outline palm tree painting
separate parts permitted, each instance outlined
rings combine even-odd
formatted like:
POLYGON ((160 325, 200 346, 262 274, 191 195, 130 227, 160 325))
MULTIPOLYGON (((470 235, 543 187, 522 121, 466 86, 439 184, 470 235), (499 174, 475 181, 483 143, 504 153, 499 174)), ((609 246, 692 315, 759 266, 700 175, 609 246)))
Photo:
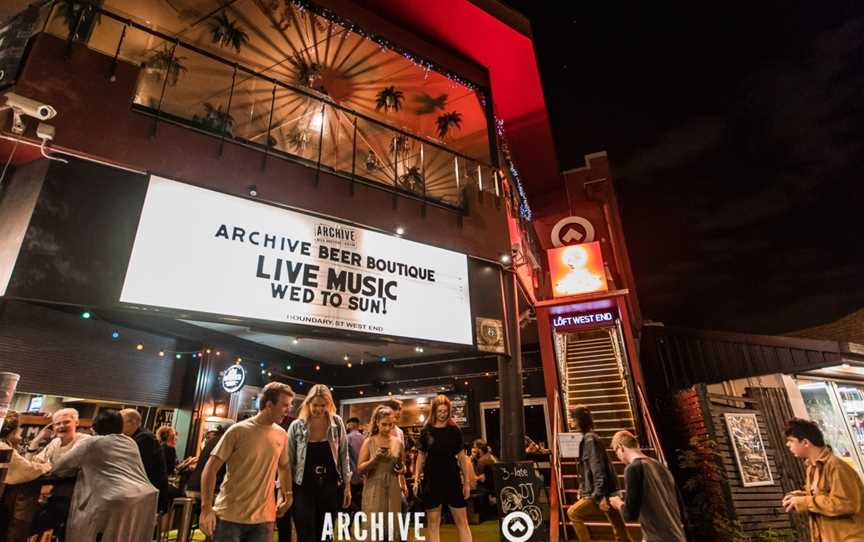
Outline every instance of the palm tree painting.
POLYGON ((396 89, 395 86, 387 86, 376 94, 376 111, 380 111, 382 109, 386 112, 392 111, 397 112, 401 109, 404 99, 404 95, 402 91, 396 89))
POLYGON ((448 98, 448 94, 441 94, 436 98, 424 92, 414 97, 414 102, 418 104, 418 106, 415 112, 419 115, 431 114, 437 110, 445 111, 448 98))
POLYGON ((229 46, 234 48, 238 54, 242 47, 249 43, 249 36, 242 28, 238 22, 230 20, 225 12, 223 11, 211 19, 210 24, 211 38, 213 43, 223 47, 229 46))
POLYGON ((461 128, 462 116, 459 112, 454 111, 445 113, 438 117, 436 121, 437 127, 437 135, 443 140, 452 130, 461 128))

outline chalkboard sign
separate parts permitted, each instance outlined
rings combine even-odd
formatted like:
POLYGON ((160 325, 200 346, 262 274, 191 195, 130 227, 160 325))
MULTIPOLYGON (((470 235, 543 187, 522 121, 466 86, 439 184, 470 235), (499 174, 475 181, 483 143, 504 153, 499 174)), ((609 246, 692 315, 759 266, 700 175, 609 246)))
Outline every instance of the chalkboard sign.
POLYGON ((470 427, 470 420, 468 411, 469 405, 468 395, 463 394, 453 394, 449 396, 451 403, 451 414, 453 419, 460 428, 465 428, 470 427))
POLYGON ((542 475, 537 471, 532 461, 513 463, 498 463, 493 466, 493 472, 500 524, 501 540, 511 542, 544 542, 549 540, 549 503, 542 475))

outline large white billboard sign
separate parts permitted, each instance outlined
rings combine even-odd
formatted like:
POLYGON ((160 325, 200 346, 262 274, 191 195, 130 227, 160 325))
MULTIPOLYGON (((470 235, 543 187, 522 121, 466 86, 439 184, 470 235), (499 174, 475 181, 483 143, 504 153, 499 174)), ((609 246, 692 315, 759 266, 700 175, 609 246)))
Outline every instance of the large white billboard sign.
POLYGON ((125 303, 145 305, 239 317, 461 344, 473 344, 466 255, 392 236, 156 177, 151 177, 120 300, 125 303))

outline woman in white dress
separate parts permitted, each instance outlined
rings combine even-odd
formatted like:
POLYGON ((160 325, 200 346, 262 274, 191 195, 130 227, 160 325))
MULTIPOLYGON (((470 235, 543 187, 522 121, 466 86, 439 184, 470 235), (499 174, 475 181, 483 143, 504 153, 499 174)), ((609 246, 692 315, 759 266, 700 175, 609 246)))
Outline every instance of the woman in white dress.
POLYGON ((101 534, 101 541, 122 542, 150 542, 154 533, 158 491, 150 483, 146 475, 137 445, 133 439, 122 434, 123 422, 119 412, 112 410, 101 410, 95 419, 93 427, 98 436, 82 441, 55 463, 52 472, 60 476, 73 474, 77 471, 78 475, 72 499, 66 533, 66 542, 95 542, 101 534))

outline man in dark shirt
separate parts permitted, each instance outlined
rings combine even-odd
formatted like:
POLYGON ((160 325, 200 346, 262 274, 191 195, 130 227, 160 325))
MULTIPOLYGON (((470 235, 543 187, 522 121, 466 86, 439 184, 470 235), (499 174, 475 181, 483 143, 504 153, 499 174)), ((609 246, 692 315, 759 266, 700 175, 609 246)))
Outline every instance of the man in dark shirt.
POLYGON ((123 433, 135 440, 139 450, 146 474, 151 484, 159 490, 159 512, 162 513, 167 511, 175 497, 181 496, 180 491, 169 484, 166 469, 165 458, 161 446, 153 433, 142 428, 142 419, 140 413, 134 409, 125 409, 120 412, 123 419, 123 433))
POLYGON ((644 455, 640 450, 634 436, 626 431, 620 431, 613 436, 612 447, 619 459, 627 465, 625 472, 626 500, 618 496, 610 496, 610 504, 623 514, 624 520, 640 522, 645 542, 686 542, 673 476, 667 468, 659 462, 644 455))
POLYGON ((623 520, 617 510, 610 507, 609 498, 618 492, 617 476, 607 455, 606 448, 598 435, 593 432, 594 421, 590 411, 587 407, 579 405, 574 408, 571 414, 577 430, 584 434, 579 446, 581 485, 579 492, 579 500, 567 510, 567 515, 571 522, 579 542, 590 542, 591 536, 585 523, 588 519, 602 512, 612 526, 616 542, 631 542, 623 520))

